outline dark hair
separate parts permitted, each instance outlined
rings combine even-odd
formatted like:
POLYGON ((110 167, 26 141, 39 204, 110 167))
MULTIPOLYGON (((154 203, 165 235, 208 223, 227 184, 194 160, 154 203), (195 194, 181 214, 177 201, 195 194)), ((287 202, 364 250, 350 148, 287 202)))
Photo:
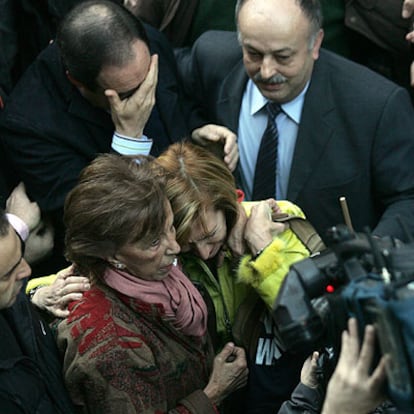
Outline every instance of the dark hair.
POLYGON ((149 42, 144 28, 140 20, 124 7, 113 2, 104 0, 91 0, 79 4, 70 11, 63 20, 58 30, 56 40, 61 52, 63 63, 71 76, 92 91, 98 91, 97 77, 105 65, 121 66, 133 58, 132 43, 137 40, 142 40, 149 48, 149 42))
POLYGON ((66 257, 75 264, 81 273, 90 276, 95 279, 102 277, 104 270, 108 265, 107 258, 115 255, 118 250, 126 244, 140 241, 149 242, 158 237, 164 229, 166 218, 166 211, 167 199, 163 179, 155 174, 150 166, 151 157, 139 157, 139 165, 134 159, 113 154, 106 154, 97 157, 91 164, 82 171, 78 185, 67 196, 64 208, 64 221, 66 229, 66 257))
POLYGON ((4 209, 0 208, 0 237, 4 237, 8 235, 10 224, 7 218, 6 213, 4 209))
MULTIPOLYGON (((311 27, 311 38, 315 37, 319 30, 321 29, 323 21, 321 7, 319 0, 291 0, 296 2, 304 14, 308 19, 310 23, 311 27)), ((236 4, 235 13, 236 23, 238 22, 238 18, 240 11, 244 4, 252 0, 238 0, 236 4)))

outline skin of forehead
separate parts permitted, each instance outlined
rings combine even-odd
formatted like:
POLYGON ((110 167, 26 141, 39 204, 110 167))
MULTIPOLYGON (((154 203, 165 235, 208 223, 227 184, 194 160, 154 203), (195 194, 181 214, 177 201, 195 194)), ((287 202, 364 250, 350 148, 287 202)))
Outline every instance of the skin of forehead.
POLYGON ((136 87, 143 82, 148 72, 151 59, 149 51, 145 43, 140 40, 136 40, 132 46, 134 51, 134 54, 129 61, 121 66, 104 66, 101 71, 98 77, 98 81, 103 88, 108 88, 118 90, 122 92, 128 91, 136 87))
POLYGON ((278 37, 285 38, 289 38, 293 33, 297 33, 302 28, 306 28, 308 32, 309 22, 299 6, 292 0, 249 0, 242 7, 239 14, 239 23, 241 23, 241 35, 243 31, 254 33, 258 27, 263 27, 269 24, 278 33, 278 37))

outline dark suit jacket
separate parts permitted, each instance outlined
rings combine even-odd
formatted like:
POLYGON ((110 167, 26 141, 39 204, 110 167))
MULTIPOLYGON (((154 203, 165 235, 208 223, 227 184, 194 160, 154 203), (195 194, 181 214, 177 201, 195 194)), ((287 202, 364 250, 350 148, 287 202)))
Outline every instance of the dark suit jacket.
MULTIPOLYGON (((318 231, 323 235, 328 227, 344 222, 338 199, 342 196, 346 196, 355 229, 360 232, 367 225, 379 235, 392 235, 406 240, 406 236, 396 216, 400 217, 410 233, 414 237, 414 112, 407 92, 402 88, 363 67, 322 49, 319 58, 315 63, 310 85, 306 95, 290 174, 287 198, 300 206, 318 231)), ((241 51, 233 32, 205 32, 194 45, 191 58, 180 68, 184 80, 193 82, 185 87, 191 89, 193 98, 200 97, 198 123, 192 127, 211 122, 227 126, 236 133, 242 96, 248 79, 241 58, 241 51)))
POLYGON ((0 310, 0 402, 1 412, 17 414, 22 413, 71 414, 75 412, 68 393, 65 387, 62 372, 62 362, 53 335, 46 322, 40 320, 25 294, 23 287, 14 304, 9 308, 0 310))

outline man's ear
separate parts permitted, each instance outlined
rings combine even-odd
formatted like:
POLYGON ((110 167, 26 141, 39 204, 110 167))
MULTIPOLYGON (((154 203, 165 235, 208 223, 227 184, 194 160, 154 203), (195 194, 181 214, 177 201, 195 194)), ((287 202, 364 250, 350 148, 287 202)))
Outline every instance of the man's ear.
POLYGON ((324 32, 321 28, 316 36, 314 44, 312 50, 312 55, 314 60, 317 60, 319 57, 319 53, 322 43, 324 36, 324 32))

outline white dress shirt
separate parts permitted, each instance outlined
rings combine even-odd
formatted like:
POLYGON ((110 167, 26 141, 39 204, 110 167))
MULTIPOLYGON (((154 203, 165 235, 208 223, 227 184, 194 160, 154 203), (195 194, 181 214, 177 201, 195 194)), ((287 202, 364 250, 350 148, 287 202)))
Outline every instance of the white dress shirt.
MULTIPOLYGON (((239 115, 238 142, 240 157, 240 163, 241 183, 245 192, 246 200, 251 200, 256 162, 262 136, 265 130, 267 123, 267 113, 265 107, 268 101, 261 93, 252 80, 249 79, 242 100, 241 110, 239 115)), ((278 152, 277 165, 278 177, 274 177, 276 184, 276 199, 286 199, 291 165, 306 91, 309 85, 309 82, 300 94, 293 100, 287 103, 281 105, 282 111, 276 118, 277 127, 279 135, 278 144, 278 152)))

